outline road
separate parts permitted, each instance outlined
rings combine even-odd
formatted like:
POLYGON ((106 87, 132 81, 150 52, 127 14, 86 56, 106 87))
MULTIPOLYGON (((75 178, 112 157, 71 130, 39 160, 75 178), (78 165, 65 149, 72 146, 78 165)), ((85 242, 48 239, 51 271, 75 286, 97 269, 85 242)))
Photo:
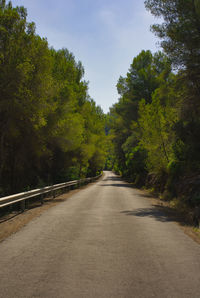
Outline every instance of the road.
POLYGON ((67 200, 44 212, 41 216, 36 218, 18 232, 0 243, 0 297, 7 298, 11 297, 15 298, 42 297, 54 298, 63 297, 95 297, 109 298, 116 297, 168 297, 181 298, 188 297, 193 298, 200 297, 200 246, 185 234, 180 227, 151 205, 151 200, 145 197, 141 191, 135 189, 110 172, 105 172, 104 178, 73 195, 67 200))

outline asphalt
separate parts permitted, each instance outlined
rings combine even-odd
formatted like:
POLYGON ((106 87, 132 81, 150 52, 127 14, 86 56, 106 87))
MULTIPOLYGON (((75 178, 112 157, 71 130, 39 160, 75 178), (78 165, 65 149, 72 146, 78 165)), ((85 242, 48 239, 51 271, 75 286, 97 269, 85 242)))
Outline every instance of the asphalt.
POLYGON ((110 172, 105 172, 104 178, 75 194, 65 201, 46 211, 40 216, 36 218, 18 232, 0 243, 0 297, 11 298, 46 297, 50 298, 97 297, 107 298, 118 297, 159 297, 182 298, 186 297, 193 298, 200 298, 200 246, 185 234, 182 229, 163 213, 151 205, 151 200, 145 197, 141 191, 135 189, 110 172))

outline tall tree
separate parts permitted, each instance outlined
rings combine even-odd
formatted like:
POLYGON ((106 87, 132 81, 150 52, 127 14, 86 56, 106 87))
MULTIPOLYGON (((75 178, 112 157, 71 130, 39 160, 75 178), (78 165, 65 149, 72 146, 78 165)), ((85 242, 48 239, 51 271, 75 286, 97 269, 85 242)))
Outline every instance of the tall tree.
POLYGON ((146 154, 144 148, 139 147, 139 134, 137 125, 139 104, 142 99, 146 99, 146 103, 151 103, 153 92, 159 87, 163 80, 167 81, 171 71, 171 67, 166 56, 160 52, 153 54, 149 51, 142 51, 138 56, 134 58, 126 77, 124 78, 120 77, 117 86, 118 92, 120 96, 119 102, 112 107, 110 111, 111 123, 114 147, 116 158, 116 168, 122 173, 127 176, 132 176, 133 180, 137 174, 144 177, 146 171, 144 161, 146 154), (139 161, 135 162, 137 158, 139 161))
POLYGON ((30 188, 77 178, 91 174, 96 175, 103 167, 105 155, 104 141, 105 137, 104 128, 104 116, 101 110, 90 98, 88 94, 88 84, 83 80, 84 70, 81 62, 76 62, 74 55, 66 49, 58 50, 50 49, 47 40, 42 38, 35 33, 35 23, 27 23, 27 13, 24 7, 13 7, 11 2, 0 0, 0 193, 5 194, 24 190, 30 188))
POLYGON ((185 160, 186 167, 189 171, 200 170, 200 160, 199 156, 200 144, 199 132, 200 126, 200 46, 200 4, 199 0, 190 0, 186 1, 182 0, 172 0, 168 1, 162 0, 146 0, 145 4, 152 14, 163 19, 163 23, 158 25, 153 25, 152 28, 153 32, 162 40, 161 45, 173 64, 178 70, 179 88, 182 92, 182 102, 180 114, 180 118, 176 126, 177 143, 182 143, 183 155, 179 152, 178 156, 185 160))
POLYGON ((37 166, 35 162, 32 172, 28 171, 24 176, 24 168, 28 169, 32 162, 43 152, 44 148, 39 129, 45 125, 48 111, 51 107, 48 99, 51 94, 51 79, 50 75, 51 63, 51 58, 46 40, 41 38, 35 34, 35 27, 33 23, 27 23, 27 15, 26 10, 22 7, 13 8, 11 2, 6 5, 5 1, 1 1, 0 12, 1 47, 0 52, 1 61, 0 66, 0 125, 1 129, 0 134, 0 176, 1 182, 10 191, 17 191, 25 181, 34 183, 36 175, 34 170, 37 166))

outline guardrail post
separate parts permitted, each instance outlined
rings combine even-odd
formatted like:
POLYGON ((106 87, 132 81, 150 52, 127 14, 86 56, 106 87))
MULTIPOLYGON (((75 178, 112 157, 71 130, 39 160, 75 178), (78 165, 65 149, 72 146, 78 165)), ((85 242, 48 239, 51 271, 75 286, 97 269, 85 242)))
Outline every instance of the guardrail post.
POLYGON ((23 213, 25 210, 25 200, 22 200, 20 203, 20 207, 23 213))
POLYGON ((28 198, 25 202, 25 205, 26 209, 29 209, 29 200, 28 198))
POLYGON ((45 204, 44 203, 44 194, 41 194, 40 199, 41 205, 45 204))

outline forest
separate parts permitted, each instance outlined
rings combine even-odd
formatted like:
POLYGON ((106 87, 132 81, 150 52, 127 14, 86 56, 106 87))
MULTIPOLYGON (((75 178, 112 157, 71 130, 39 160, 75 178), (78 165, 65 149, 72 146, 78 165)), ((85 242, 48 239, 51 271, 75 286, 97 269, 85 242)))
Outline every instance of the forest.
POLYGON ((192 207, 200 206, 200 1, 185 0, 174 0, 170 1, 158 0, 146 0, 145 5, 147 10, 157 17, 161 17, 162 23, 152 25, 151 30, 160 40, 161 51, 154 53, 148 50, 140 52, 133 60, 125 77, 120 77, 117 84, 119 99, 117 103, 112 106, 106 120, 106 125, 111 145, 110 154, 107 160, 106 167, 111 168, 138 186, 145 186, 169 200, 178 198, 178 203, 192 207))
POLYGON ((0 196, 44 186, 90 176, 95 176, 103 169, 106 155, 105 148, 105 116, 102 111, 88 95, 88 84, 84 79, 84 69, 81 63, 76 61, 74 55, 67 49, 56 50, 50 47, 47 40, 37 35, 35 29, 35 23, 27 23, 27 10, 23 7, 13 7, 10 1, 7 5, 5 0, 0 0, 0 7, 0 196))
POLYGON ((0 196, 38 187, 96 175, 104 169, 113 170, 137 186, 152 189, 166 199, 178 198, 179 202, 192 207, 200 206, 200 13, 200 0, 145 0, 145 7, 156 17, 161 18, 162 23, 152 25, 151 30, 159 38, 161 50, 155 53, 143 49, 132 61, 125 77, 120 76, 117 85, 119 97, 118 102, 111 107, 109 113, 105 115, 102 110, 88 94, 88 83, 84 79, 84 69, 80 61, 76 61, 74 55, 66 48, 56 50, 48 45, 48 41, 36 34, 35 24, 27 22, 27 10, 23 7, 13 7, 11 2, 0 0, 0 196))

